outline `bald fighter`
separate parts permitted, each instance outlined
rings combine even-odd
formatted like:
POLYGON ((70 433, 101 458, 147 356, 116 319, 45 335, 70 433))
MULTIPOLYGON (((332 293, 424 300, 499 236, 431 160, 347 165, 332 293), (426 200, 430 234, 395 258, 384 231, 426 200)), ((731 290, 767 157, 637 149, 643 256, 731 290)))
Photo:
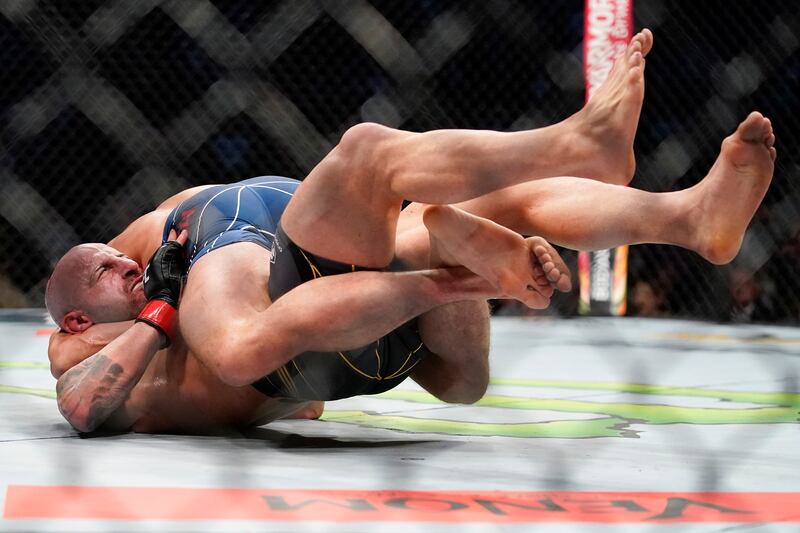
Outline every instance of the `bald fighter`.
MULTIPOLYGON (((103 246, 81 247, 62 270, 83 273, 66 315, 54 317, 66 332, 79 334, 54 336, 51 354, 61 410, 77 429, 90 430, 102 423, 141 431, 198 430, 212 425, 257 423, 263 405, 310 398, 298 391, 306 379, 297 360, 312 369, 325 357, 351 369, 356 388, 372 392, 384 386, 383 381, 409 375, 443 401, 475 401, 485 390, 488 379, 488 323, 485 298, 492 295, 510 295, 534 306, 546 305, 553 288, 564 283, 556 257, 544 241, 525 239, 518 234, 539 234, 555 242, 578 249, 594 249, 639 242, 671 243, 695 250, 714 263, 729 261, 738 250, 742 235, 769 184, 775 154, 770 121, 753 113, 724 144, 718 161, 703 182, 683 192, 652 194, 580 178, 537 179, 565 173, 623 183, 633 175, 631 146, 643 92, 643 57, 652 43, 648 32, 637 35, 599 94, 578 114, 551 128, 515 133, 445 131, 414 134, 371 125, 355 126, 297 189, 273 228, 274 267, 263 243, 234 239, 224 247, 212 242, 203 257, 194 256, 180 308, 180 335, 174 335, 168 351, 157 352, 171 328, 147 313, 138 324, 101 334, 94 323, 135 316, 143 304, 139 286, 140 266, 159 244, 164 231, 194 225, 192 210, 168 205, 138 220, 111 244, 134 258, 130 261, 103 246), (400 335, 400 358, 388 356, 378 372, 361 364, 381 360, 381 340, 409 322, 400 335), (416 204, 399 213, 403 197, 448 206, 416 204), (417 270, 448 264, 464 264, 469 270, 417 270), (395 256, 406 272, 381 272, 395 256), (275 283, 277 278, 298 280, 298 285, 275 283), (553 147, 562 147, 576 157, 566 157, 553 147)), ((48 302, 61 312, 65 285, 57 268, 51 281, 48 302)), ((350 393, 325 389, 321 399, 350 393)), ((190 192, 172 203, 196 198, 190 192)), ((174 287, 167 299, 177 303, 174 287)), ((250 183, 232 186, 245 192, 250 183)))

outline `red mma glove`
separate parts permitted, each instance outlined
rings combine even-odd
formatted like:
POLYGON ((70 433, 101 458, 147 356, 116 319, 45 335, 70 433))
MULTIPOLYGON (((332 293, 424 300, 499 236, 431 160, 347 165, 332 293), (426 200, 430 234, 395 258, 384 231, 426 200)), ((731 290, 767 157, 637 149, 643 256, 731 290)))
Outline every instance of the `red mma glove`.
POLYGON ((144 271, 143 280, 144 291, 148 302, 137 318, 135 322, 144 322, 160 331, 165 337, 165 342, 162 348, 169 346, 174 335, 177 323, 177 311, 186 264, 185 254, 182 245, 175 241, 168 241, 163 243, 150 259, 144 271))

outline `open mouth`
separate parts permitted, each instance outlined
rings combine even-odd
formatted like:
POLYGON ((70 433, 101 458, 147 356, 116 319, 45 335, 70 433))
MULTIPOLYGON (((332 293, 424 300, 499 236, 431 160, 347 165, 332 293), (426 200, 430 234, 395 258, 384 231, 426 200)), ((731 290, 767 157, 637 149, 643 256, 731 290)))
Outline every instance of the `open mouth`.
POLYGON ((138 277, 134 279, 132 284, 130 288, 130 292, 133 292, 138 288, 143 285, 143 277, 144 276, 140 275, 138 277))

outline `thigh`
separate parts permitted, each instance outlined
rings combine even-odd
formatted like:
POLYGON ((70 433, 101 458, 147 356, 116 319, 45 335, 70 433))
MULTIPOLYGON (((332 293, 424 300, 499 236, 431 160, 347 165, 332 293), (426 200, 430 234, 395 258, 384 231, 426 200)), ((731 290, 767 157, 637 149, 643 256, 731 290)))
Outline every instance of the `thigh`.
POLYGON ((432 353, 420 362, 414 370, 412 377, 417 383, 442 401, 453 403, 473 403, 482 397, 488 385, 489 377, 489 339, 490 329, 488 303, 471 301, 449 304, 435 309, 421 316, 417 321, 422 339, 432 353))
POLYGON ((347 132, 340 143, 311 171, 297 190, 281 219, 281 224, 287 234, 298 246, 319 256, 343 263, 350 263, 371 268, 382 268, 388 265, 394 254, 396 222, 402 206, 402 199, 393 193, 381 165, 376 165, 373 147, 377 144, 376 136, 392 135, 393 130, 375 125, 371 127, 355 127, 347 132))
MULTIPOLYGON (((188 277, 187 283, 183 291, 179 309, 179 323, 182 336, 190 351, 209 368, 219 374, 226 372, 231 365, 246 366, 249 362, 236 354, 228 353, 225 342, 230 331, 235 330, 238 325, 252 319, 256 314, 267 309, 270 305, 267 286, 269 271, 269 252, 257 244, 245 242, 229 245, 206 254, 195 263, 188 277)), ((276 339, 263 338, 265 346, 275 345, 276 339)))
MULTIPOLYGON (((415 367, 412 378, 427 391, 443 401, 453 403, 473 403, 482 397, 488 385, 489 375, 489 342, 490 328, 488 303, 483 301, 466 301, 448 304, 429 311, 418 318, 418 327, 423 341, 431 352, 415 367)), ((412 203, 401 214, 398 222, 396 251, 401 264, 408 270, 438 267, 430 262, 430 236, 421 220, 426 204, 412 203)))

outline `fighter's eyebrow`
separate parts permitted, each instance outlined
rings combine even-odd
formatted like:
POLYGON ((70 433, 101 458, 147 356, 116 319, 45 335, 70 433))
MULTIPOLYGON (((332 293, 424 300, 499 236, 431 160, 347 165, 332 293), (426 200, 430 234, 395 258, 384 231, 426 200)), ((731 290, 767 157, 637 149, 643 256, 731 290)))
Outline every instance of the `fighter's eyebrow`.
POLYGON ((105 261, 101 261, 99 265, 93 270, 89 277, 89 287, 93 287, 98 282, 99 278, 99 271, 105 267, 105 261))
POLYGON ((104 266, 101 263, 91 274, 89 280, 89 287, 93 287, 97 282, 99 279, 99 275, 98 271, 104 266))

